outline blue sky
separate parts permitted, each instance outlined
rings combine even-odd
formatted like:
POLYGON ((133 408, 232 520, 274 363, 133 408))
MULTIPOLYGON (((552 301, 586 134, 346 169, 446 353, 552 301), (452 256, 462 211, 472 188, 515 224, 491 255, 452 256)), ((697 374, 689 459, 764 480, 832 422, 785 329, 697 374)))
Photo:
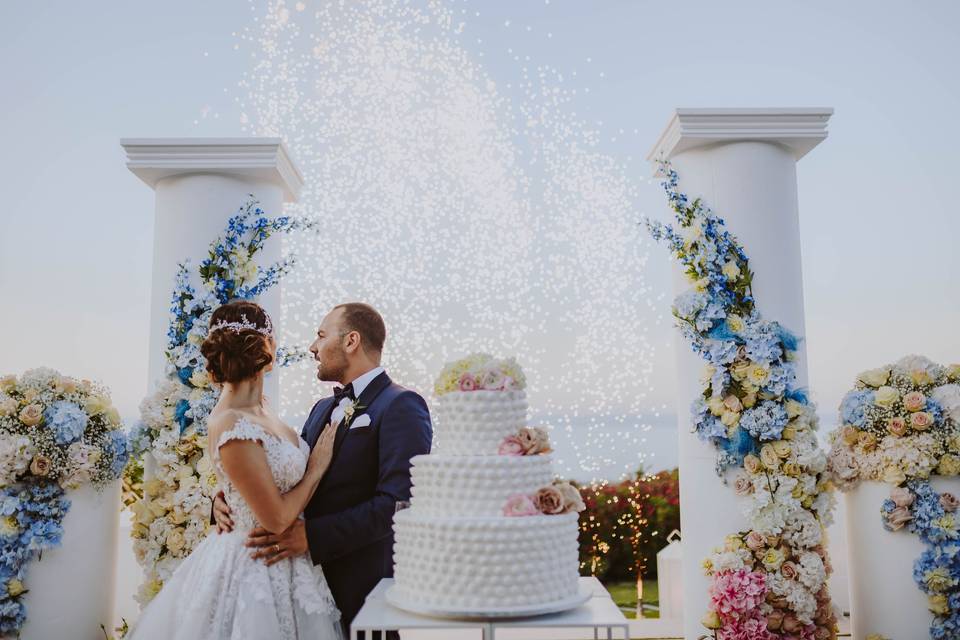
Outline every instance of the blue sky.
MULTIPOLYGON (((522 77, 546 66, 562 74, 570 98, 553 116, 598 131, 594 152, 610 158, 633 185, 637 214, 667 215, 643 158, 677 106, 827 106, 835 108, 828 140, 800 162, 798 167, 810 385, 828 418, 858 371, 916 351, 943 362, 960 360, 957 238, 960 228, 954 200, 960 132, 949 124, 960 108, 956 68, 960 47, 955 31, 960 9, 955 3, 831 2, 539 2, 450 2, 451 16, 465 24, 459 42, 465 55, 497 84, 498 95, 515 105, 523 101, 522 77)), ((0 10, 0 69, 5 91, 0 110, 2 221, 0 233, 0 290, 6 303, 0 324, 0 370, 15 372, 41 364, 106 382, 124 416, 133 416, 146 387, 146 352, 153 193, 124 168, 119 137, 241 135, 238 83, 251 66, 250 53, 237 36, 267 13, 263 2, 173 0, 165 3, 7 3, 0 10)), ((670 294, 667 259, 659 248, 651 247, 643 279, 655 303, 638 307, 634 323, 649 328, 650 394, 642 406, 673 407, 672 330, 654 309, 666 311, 670 294)), ((578 390, 545 386, 547 395, 570 397, 578 390)), ((597 374, 608 385, 625 365, 597 374)), ((308 13, 321 3, 304 1, 308 13)))

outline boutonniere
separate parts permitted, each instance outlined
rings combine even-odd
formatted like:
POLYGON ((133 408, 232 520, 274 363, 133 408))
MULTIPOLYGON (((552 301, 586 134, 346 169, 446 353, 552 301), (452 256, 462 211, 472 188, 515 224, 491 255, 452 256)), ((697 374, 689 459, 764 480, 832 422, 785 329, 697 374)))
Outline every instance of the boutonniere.
POLYGON ((359 405, 358 400, 354 400, 351 404, 347 405, 344 409, 344 425, 349 428, 350 425, 356 416, 357 412, 364 410, 366 406, 359 405))

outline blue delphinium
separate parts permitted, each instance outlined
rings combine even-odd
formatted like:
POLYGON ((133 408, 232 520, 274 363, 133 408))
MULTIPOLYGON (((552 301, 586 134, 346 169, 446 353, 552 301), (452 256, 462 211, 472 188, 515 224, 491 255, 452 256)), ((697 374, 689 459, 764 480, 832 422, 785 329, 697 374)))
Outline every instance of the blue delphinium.
POLYGON ((875 394, 872 390, 865 389, 861 390, 853 390, 847 393, 841 402, 840 413, 844 423, 860 427, 865 426, 867 419, 866 411, 867 407, 873 404, 875 394))
POLYGON ((54 434, 55 441, 59 444, 67 444, 77 441, 83 434, 89 419, 86 413, 75 403, 64 400, 60 400, 51 404, 44 412, 44 418, 47 424, 54 434))
POLYGON ((742 413, 739 424, 740 428, 745 430, 751 435, 761 441, 770 441, 779 439, 789 419, 785 409, 778 401, 766 400, 751 408, 747 409, 742 413))

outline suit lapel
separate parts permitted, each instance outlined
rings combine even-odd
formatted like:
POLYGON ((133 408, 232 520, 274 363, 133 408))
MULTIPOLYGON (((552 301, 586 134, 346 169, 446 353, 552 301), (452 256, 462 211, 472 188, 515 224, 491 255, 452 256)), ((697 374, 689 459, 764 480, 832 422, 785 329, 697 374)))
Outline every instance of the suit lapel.
POLYGON ((330 421, 334 407, 333 399, 329 398, 328 406, 317 416, 320 418, 309 425, 309 431, 306 439, 311 449, 315 446, 324 427, 330 421))
MULTIPOLYGON (((390 385, 392 381, 387 374, 383 372, 373 379, 367 386, 357 399, 357 405, 364 407, 364 410, 354 416, 354 421, 358 415, 367 412, 373 402, 380 393, 390 385)), ((333 454, 333 459, 336 458, 343 443, 347 436, 349 429, 346 418, 340 421, 335 439, 333 454)), ((332 406, 328 415, 332 414, 332 406)))

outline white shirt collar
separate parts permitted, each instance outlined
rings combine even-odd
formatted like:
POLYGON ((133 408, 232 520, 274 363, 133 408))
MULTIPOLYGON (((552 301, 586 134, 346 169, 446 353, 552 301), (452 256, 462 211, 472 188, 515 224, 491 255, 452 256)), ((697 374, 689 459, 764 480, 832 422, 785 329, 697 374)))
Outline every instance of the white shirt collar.
POLYGON ((355 397, 359 398, 359 397, 372 380, 385 371, 384 367, 378 366, 356 378, 352 383, 355 397))

